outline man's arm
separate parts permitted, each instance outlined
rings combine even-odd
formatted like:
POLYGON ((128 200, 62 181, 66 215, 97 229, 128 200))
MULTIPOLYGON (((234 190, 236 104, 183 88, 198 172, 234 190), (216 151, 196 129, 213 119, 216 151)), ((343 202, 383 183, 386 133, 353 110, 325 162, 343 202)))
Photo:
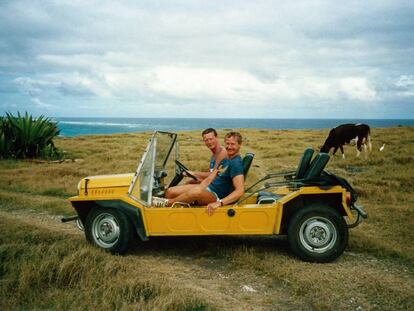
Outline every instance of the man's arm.
POLYGON ((211 216, 216 208, 220 207, 222 202, 223 204, 224 205, 230 204, 236 201, 241 197, 244 195, 244 176, 242 175, 238 175, 234 177, 233 176, 232 183, 233 181, 234 190, 229 195, 222 199, 221 202, 216 202, 211 203, 207 205, 207 212, 209 216, 211 216))
MULTIPOLYGON (((223 147, 221 151, 215 160, 215 164, 213 170, 218 168, 220 164, 223 159, 227 158, 227 152, 223 147)), ((189 171, 189 173, 195 176, 200 181, 201 181, 208 177, 211 173, 211 172, 192 171, 189 171)))
POLYGON ((201 181, 200 185, 204 188, 206 188, 216 177, 219 171, 218 169, 214 169, 211 173, 209 173, 207 177, 201 181))
POLYGON ((227 152, 224 148, 223 148, 217 157, 215 161, 214 169, 218 168, 222 160, 228 157, 227 152))
POLYGON ((234 190, 229 195, 222 199, 223 205, 231 204, 232 203, 238 200, 240 197, 244 195, 244 176, 242 175, 238 175, 234 177, 233 177, 232 181, 233 181, 234 190))
POLYGON ((210 174, 210 172, 205 172, 191 171, 187 171, 191 174, 196 177, 199 181, 203 180, 209 176, 210 174))

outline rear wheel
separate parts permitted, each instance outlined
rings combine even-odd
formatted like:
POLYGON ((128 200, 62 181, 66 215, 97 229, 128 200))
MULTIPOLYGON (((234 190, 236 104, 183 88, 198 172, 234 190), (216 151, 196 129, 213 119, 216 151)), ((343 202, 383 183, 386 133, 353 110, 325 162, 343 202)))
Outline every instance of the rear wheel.
POLYGON ((294 214, 290 220, 288 230, 288 238, 289 244, 293 252, 299 257, 304 260, 314 262, 329 262, 334 260, 342 254, 346 247, 348 242, 348 229, 344 219, 337 210, 331 207, 322 205, 310 205, 299 210, 294 214))
POLYGON ((91 243, 97 246, 113 253, 121 254, 125 253, 128 248, 131 238, 133 230, 132 231, 132 226, 128 218, 123 212, 109 208, 96 207, 87 216, 85 227, 85 235, 87 240, 91 243))

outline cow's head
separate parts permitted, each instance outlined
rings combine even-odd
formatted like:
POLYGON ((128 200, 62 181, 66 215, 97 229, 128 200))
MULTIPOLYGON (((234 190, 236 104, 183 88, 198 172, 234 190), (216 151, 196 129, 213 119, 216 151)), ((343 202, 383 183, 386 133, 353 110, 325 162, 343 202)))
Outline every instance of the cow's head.
POLYGON ((325 153, 329 153, 329 152, 332 147, 328 146, 326 143, 320 148, 320 152, 325 153))
POLYGON ((327 138, 325 142, 321 148, 320 147, 320 152, 328 153, 332 147, 333 148, 335 145, 335 129, 331 129, 327 138))

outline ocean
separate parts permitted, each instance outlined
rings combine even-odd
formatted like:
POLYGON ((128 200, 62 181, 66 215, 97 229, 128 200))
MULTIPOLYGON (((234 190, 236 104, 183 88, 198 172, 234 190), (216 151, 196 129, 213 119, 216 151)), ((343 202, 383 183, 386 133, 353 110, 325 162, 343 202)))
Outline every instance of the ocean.
POLYGON ((211 127, 218 129, 233 129, 246 128, 269 129, 317 129, 332 128, 344 123, 365 123, 373 127, 414 126, 414 119, 234 119, 181 118, 71 118, 54 118, 58 125, 61 131, 60 135, 65 137, 85 135, 107 134, 149 131, 157 130, 174 132, 184 130, 202 130, 206 128, 211 127))

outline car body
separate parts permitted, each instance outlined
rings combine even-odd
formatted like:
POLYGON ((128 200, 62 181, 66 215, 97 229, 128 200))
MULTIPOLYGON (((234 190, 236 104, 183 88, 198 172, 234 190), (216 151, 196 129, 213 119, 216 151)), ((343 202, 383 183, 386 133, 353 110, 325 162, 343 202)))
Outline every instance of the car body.
MULTIPOLYGON (((158 208, 151 206, 152 196, 163 196, 169 179, 169 187, 178 184, 183 177, 184 166, 177 160, 179 156, 177 134, 157 131, 151 137, 135 173, 97 176, 90 176, 82 179, 78 185, 78 195, 69 199, 77 213, 77 217, 85 229, 86 239, 94 245, 114 253, 123 253, 127 251, 132 238, 138 236, 143 242, 153 237, 160 236, 263 235, 261 236, 287 235, 290 247, 294 253, 304 260, 316 262, 329 262, 341 255, 348 243, 348 228, 356 226, 360 221, 360 216, 366 217, 365 211, 355 205, 356 193, 345 180, 328 172, 324 168, 329 158, 328 154, 319 154, 311 161, 313 150, 308 148, 302 157, 297 170, 293 172, 268 174, 246 189, 244 196, 236 202, 216 209, 212 216, 207 215, 205 206, 177 204, 171 207, 158 208)), ((251 153, 244 160, 246 175, 253 157, 251 153)))

